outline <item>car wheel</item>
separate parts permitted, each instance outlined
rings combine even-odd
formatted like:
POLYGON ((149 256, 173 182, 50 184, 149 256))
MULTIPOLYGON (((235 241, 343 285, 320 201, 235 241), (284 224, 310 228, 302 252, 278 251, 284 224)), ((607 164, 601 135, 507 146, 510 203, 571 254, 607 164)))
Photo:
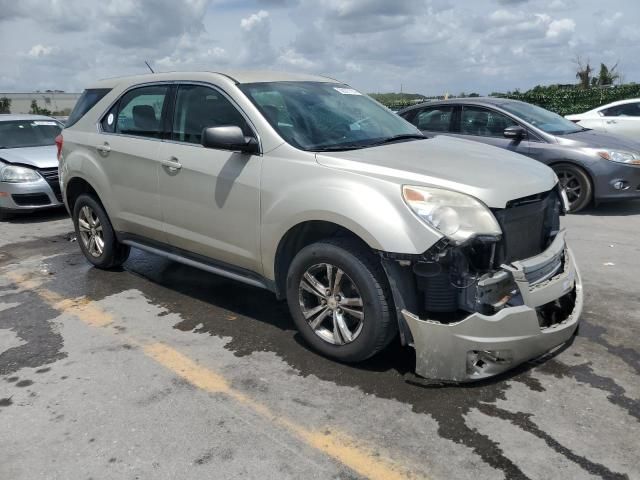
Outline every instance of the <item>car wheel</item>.
POLYGON ((299 332, 312 347, 324 355, 343 362, 357 362, 369 358, 384 348, 395 336, 398 328, 393 315, 393 306, 385 274, 378 260, 369 249, 354 240, 338 238, 314 243, 302 249, 291 262, 287 277, 287 299, 290 311, 299 332))
POLYGON ((593 192, 593 187, 589 176, 582 168, 566 163, 553 165, 554 172, 555 171, 562 186, 565 190, 570 204, 570 212, 575 213, 585 208, 591 203, 593 192))
POLYGON ((92 196, 85 194, 78 196, 73 208, 73 220, 78 244, 88 261, 98 268, 105 269, 117 267, 126 261, 130 252, 129 246, 119 243, 116 238, 114 230, 102 205, 92 196))

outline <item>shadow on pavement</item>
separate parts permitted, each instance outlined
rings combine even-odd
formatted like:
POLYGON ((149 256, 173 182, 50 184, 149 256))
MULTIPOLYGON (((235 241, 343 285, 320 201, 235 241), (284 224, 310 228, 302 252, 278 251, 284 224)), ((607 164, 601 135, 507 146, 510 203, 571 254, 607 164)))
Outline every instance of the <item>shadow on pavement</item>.
POLYGON ((596 207, 592 206, 574 215, 604 216, 627 216, 640 214, 640 200, 628 200, 624 201, 619 201, 602 203, 596 207))
POLYGON ((27 213, 11 213, 5 218, 0 218, 0 223, 23 224, 41 223, 59 220, 69 217, 65 208, 63 206, 54 208, 27 213))

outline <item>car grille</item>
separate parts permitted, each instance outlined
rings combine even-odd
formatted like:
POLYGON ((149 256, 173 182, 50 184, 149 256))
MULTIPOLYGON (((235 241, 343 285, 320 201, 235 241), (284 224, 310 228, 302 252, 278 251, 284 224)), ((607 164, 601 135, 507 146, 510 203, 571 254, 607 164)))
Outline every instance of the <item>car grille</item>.
POLYGON ((500 263, 507 263, 532 257, 539 254, 547 248, 555 235, 559 230, 560 200, 558 193, 553 190, 548 192, 518 199, 508 203, 506 208, 493 210, 495 215, 501 227, 503 234, 498 251, 498 256, 500 263))
POLYGON ((58 167, 53 168, 39 169, 38 171, 41 176, 45 179, 53 191, 57 200, 62 203, 62 196, 59 181, 59 176, 58 167))
POLYGON ((48 205, 51 203, 48 195, 44 193, 31 193, 27 194, 12 194, 12 198, 15 204, 19 206, 43 206, 48 205))

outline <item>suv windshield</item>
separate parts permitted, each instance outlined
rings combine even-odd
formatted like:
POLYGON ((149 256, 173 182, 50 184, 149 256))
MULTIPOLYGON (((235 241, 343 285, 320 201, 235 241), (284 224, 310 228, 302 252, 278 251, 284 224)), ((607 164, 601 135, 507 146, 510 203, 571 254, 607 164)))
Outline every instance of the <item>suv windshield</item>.
POLYGON ((239 86, 283 139, 292 145, 303 150, 316 151, 342 150, 362 148, 383 143, 425 137, 412 125, 366 96, 346 85, 334 83, 314 82, 274 82, 268 83, 243 84, 239 86))
POLYGON ((585 129, 555 113, 537 106, 531 104, 519 102, 508 102, 500 105, 501 108, 507 111, 545 132, 554 135, 560 135, 569 134, 585 130, 585 129))
POLYGON ((39 119, 37 120, 22 120, 0 121, 0 148, 9 148, 32 147, 54 145, 56 136, 59 135, 62 129, 62 125, 54 120, 39 119))

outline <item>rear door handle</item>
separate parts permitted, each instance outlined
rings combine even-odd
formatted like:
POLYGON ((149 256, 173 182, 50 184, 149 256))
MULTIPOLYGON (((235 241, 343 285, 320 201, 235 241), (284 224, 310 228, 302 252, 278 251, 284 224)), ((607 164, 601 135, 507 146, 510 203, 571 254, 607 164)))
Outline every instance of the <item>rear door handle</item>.
POLYGON ((106 142, 104 144, 96 146, 96 150, 100 153, 104 155, 107 155, 111 150, 111 149, 110 145, 106 142))
POLYGON ((606 123, 609 124, 615 124, 618 122, 615 120, 607 120, 606 123))
POLYGON ((170 173, 176 173, 182 168, 182 164, 180 163, 176 157, 172 157, 168 160, 162 160, 161 163, 166 170, 170 173))

